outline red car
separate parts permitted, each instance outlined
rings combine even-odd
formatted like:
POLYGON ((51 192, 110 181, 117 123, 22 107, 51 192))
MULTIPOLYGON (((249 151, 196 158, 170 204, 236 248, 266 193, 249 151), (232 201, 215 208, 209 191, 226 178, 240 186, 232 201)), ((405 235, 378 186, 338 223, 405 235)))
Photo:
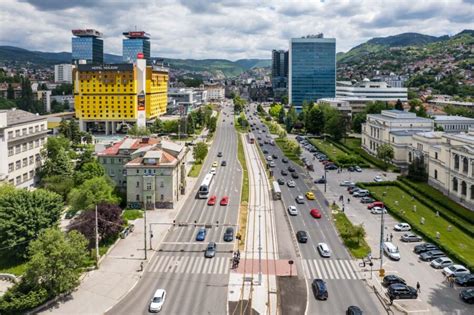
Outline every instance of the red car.
POLYGON ((321 218, 321 212, 317 209, 311 209, 310 213, 313 218, 321 218))
POLYGON ((375 207, 376 207, 384 208, 384 203, 380 201, 376 201, 372 203, 367 206, 367 207, 369 210, 375 207))
POLYGON ((215 205, 217 197, 214 195, 210 197, 207 204, 211 206, 211 205, 215 205))
POLYGON ((220 204, 222 206, 227 206, 229 201, 229 197, 227 196, 225 196, 221 199, 220 204))

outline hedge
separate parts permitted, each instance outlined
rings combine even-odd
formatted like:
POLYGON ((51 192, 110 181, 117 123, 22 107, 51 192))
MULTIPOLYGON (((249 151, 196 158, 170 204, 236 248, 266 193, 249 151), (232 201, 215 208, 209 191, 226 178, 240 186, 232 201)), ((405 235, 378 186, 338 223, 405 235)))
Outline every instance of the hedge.
MULTIPOLYGON (((342 154, 330 152, 320 145, 312 138, 310 140, 311 144, 315 146, 318 150, 322 152, 332 161, 339 167, 347 167, 355 165, 366 168, 371 166, 368 164, 363 162, 361 158, 352 152, 347 152, 347 150, 341 148, 334 142, 328 140, 324 142, 326 142, 334 145, 342 154)), ((323 141, 320 138, 319 140, 323 141)))

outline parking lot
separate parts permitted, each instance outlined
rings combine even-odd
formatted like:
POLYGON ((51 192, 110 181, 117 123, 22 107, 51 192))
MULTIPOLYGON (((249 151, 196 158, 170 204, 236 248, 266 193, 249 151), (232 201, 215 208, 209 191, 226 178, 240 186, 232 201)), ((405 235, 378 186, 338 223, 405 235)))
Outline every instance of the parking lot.
MULTIPOLYGON (((385 238, 392 236, 392 243, 398 247, 401 258, 398 262, 391 260, 385 255, 383 259, 383 268, 386 274, 395 274, 405 279, 408 285, 416 287, 416 283, 420 281, 421 289, 417 300, 395 300, 394 304, 401 310, 412 313, 419 314, 470 314, 474 313, 474 307, 461 301, 459 297, 459 291, 463 289, 458 287, 451 288, 440 270, 430 267, 429 262, 422 262, 413 251, 414 246, 422 242, 405 243, 400 241, 400 237, 407 232, 397 232, 392 228, 399 222, 388 214, 384 214, 385 238)), ((336 202, 341 208, 343 207, 348 218, 355 224, 363 224, 367 234, 366 239, 372 250, 374 269, 380 269, 380 255, 379 250, 380 246, 381 214, 372 214, 367 208, 367 204, 362 204, 359 199, 349 194, 346 187, 339 186, 342 181, 361 182, 373 182, 376 175, 385 180, 395 180, 399 174, 389 173, 374 169, 365 169, 361 172, 350 172, 345 169, 340 172, 332 170, 326 172, 327 184, 325 195, 329 202, 336 202), (343 202, 340 201, 340 196, 343 196, 343 202)), ((303 156, 314 165, 314 171, 309 172, 314 179, 318 179, 325 175, 324 167, 317 159, 313 161, 313 155, 303 148, 303 156)), ((380 290, 386 292, 380 284, 377 271, 371 275, 368 271, 366 275, 369 281, 380 290)), ((323 193, 325 184, 315 184, 323 193)))

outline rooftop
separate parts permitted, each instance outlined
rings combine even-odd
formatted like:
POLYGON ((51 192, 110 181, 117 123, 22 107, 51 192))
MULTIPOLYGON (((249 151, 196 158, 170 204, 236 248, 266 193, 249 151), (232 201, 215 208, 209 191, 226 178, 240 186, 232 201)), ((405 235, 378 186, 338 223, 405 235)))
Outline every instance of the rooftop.
POLYGON ((118 155, 120 150, 137 150, 141 148, 149 146, 160 143, 162 139, 156 138, 140 138, 142 139, 134 138, 125 138, 117 142, 116 142, 111 146, 102 151, 97 154, 99 156, 111 156, 118 155))
POLYGON ((0 110, 0 113, 7 113, 7 126, 11 126, 40 120, 45 120, 48 118, 47 117, 34 114, 31 113, 26 111, 13 108, 14 109, 6 110, 0 110))
POLYGON ((398 136, 411 136, 415 134, 424 132, 426 130, 416 129, 411 129, 407 130, 400 130, 390 131, 390 134, 398 136))
POLYGON ((473 122, 474 124, 474 119, 472 118, 461 116, 440 115, 439 115, 435 115, 437 116, 433 116, 434 120, 437 121, 456 121, 469 122, 473 122))

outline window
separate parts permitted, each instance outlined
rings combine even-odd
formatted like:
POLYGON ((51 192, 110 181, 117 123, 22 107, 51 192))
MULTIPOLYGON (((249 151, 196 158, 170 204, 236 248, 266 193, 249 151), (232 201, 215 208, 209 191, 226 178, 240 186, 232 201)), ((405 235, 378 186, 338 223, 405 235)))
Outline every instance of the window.
POLYGON ((37 124, 35 127, 35 132, 38 132, 39 131, 39 127, 37 124))
POLYGON ((163 201, 164 200, 164 196, 162 193, 160 196, 160 200, 163 201))
POLYGON ((146 186, 146 190, 151 190, 152 188, 152 187, 151 183, 147 183, 146 186))
POLYGON ((136 184, 136 188, 139 188, 140 186, 140 184, 137 180, 136 184))
POLYGON ((28 173, 24 173, 22 176, 23 178, 23 182, 27 181, 28 179, 28 173))
POLYGON ((27 128, 23 128, 22 130, 22 134, 24 137, 27 133, 27 128))
POLYGON ((160 186, 162 189, 164 187, 164 183, 165 182, 161 181, 160 186))
POLYGON ((33 132, 33 127, 29 127, 29 134, 32 134, 33 132))
POLYGON ((435 168, 434 173, 434 178, 437 179, 438 177, 438 172, 435 168))
POLYGON ((408 156, 409 162, 412 162, 412 153, 410 152, 409 151, 408 156))
POLYGON ((27 158, 23 158, 22 163, 22 167, 26 167, 28 164, 28 159, 27 158))
POLYGON ((30 156, 29 159, 29 163, 30 165, 34 163, 34 156, 30 156))
POLYGON ((8 138, 11 139, 13 138, 13 131, 9 131, 8 134, 8 138))
POLYGON ((22 184, 21 183, 21 176, 17 176, 16 179, 16 185, 22 184))
POLYGON ((19 130, 15 130, 15 137, 20 137, 20 130, 18 129, 19 130))
POLYGON ((452 180, 452 188, 454 192, 457 192, 458 190, 458 181, 456 177, 455 176, 452 180))
POLYGON ((438 154, 439 153, 435 152, 435 159, 438 159, 438 154))
POLYGON ((9 164, 8 168, 9 172, 13 172, 14 170, 14 164, 13 163, 9 163, 9 164))
POLYGON ((460 163, 459 158, 459 156, 455 154, 454 157, 454 167, 457 171, 459 168, 459 161, 460 163))
POLYGON ((469 158, 465 157, 463 159, 463 170, 462 168, 463 173, 466 173, 467 175, 468 171, 468 159, 469 158))
POLYGON ((21 152, 21 146, 20 145, 16 145, 15 148, 15 154, 17 154, 21 152))
POLYGON ((8 156, 13 156, 14 155, 14 151, 13 147, 9 147, 8 150, 8 156))
POLYGON ((27 150, 27 143, 23 143, 25 144, 22 144, 22 152, 28 151, 27 150))
POLYGON ((136 196, 136 201, 140 201, 140 196, 138 193, 136 196))
POLYGON ((29 173, 29 177, 31 180, 34 176, 34 173, 32 169, 29 173))
POLYGON ((461 195, 466 196, 467 194, 467 185, 465 181, 462 181, 461 186, 461 195))
POLYGON ((21 168, 21 161, 19 160, 15 162, 15 169, 17 170, 21 168))

